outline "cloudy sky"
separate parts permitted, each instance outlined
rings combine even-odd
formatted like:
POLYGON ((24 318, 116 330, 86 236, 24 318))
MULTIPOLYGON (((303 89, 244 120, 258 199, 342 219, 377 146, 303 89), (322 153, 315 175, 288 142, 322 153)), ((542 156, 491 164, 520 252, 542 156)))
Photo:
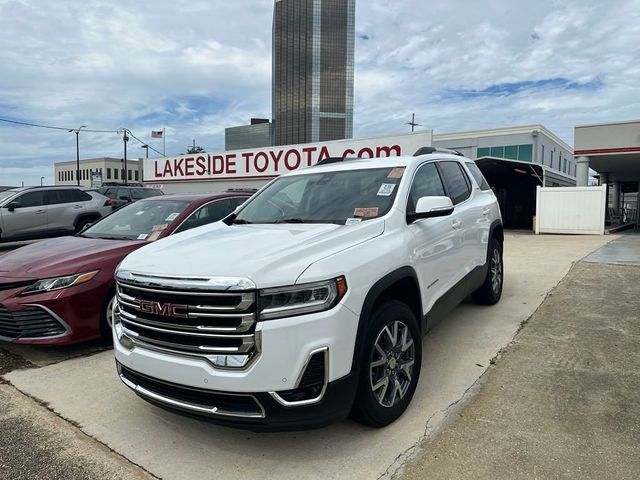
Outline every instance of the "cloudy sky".
MULTIPOLYGON (((415 111, 418 123, 440 133, 541 122, 572 145, 574 124, 640 118, 640 0, 464 0, 452 1, 402 0, 358 0, 356 18, 356 50, 354 136, 407 132, 406 122, 415 111)), ((181 153, 193 139, 209 152, 224 149, 224 127, 246 123, 251 116, 270 117, 271 87, 271 28, 273 0, 0 0, 0 118, 64 127, 114 130, 124 126, 161 151, 161 141, 149 139, 151 129, 167 129, 167 154, 181 153)), ((38 184, 42 175, 52 183, 53 161, 75 159, 75 135, 66 131, 29 128, 0 122, 0 185, 38 184)), ((81 157, 122 156, 122 142, 116 133, 81 133, 81 157)), ((136 141, 130 142, 130 156, 144 156, 136 141)))

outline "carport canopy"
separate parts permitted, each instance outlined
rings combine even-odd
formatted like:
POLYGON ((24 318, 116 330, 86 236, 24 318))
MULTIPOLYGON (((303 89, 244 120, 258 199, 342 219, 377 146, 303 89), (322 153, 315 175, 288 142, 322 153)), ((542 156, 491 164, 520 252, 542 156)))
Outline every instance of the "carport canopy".
POLYGON ((572 186, 576 184, 572 179, 544 165, 523 161, 491 157, 482 157, 476 160, 476 164, 483 174, 496 195, 500 206, 505 228, 518 229, 532 229, 536 208, 536 186, 572 186))

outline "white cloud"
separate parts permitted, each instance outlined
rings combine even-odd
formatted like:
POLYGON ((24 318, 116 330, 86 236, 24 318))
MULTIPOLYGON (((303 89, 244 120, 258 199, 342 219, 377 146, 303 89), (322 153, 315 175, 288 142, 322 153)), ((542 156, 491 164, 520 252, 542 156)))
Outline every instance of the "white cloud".
MULTIPOLYGON (((427 2, 420 0, 357 0, 356 29, 360 38, 356 42, 355 129, 356 136, 406 131, 411 112, 415 112, 418 122, 439 132, 542 122, 571 143, 574 124, 640 117, 640 49, 640 0, 542 0, 538 2, 483 0, 468 2, 427 2), (527 88, 508 87, 529 82, 527 88)), ((135 2, 96 0, 61 0, 57 2, 0 0, 0 66, 0 116, 63 126, 114 129, 126 126, 146 142, 151 129, 167 128, 167 151, 180 152, 194 139, 209 150, 222 148, 224 127, 247 122, 250 116, 270 116, 272 0, 142 0, 135 2)), ((51 182, 52 162, 75 157, 75 137, 71 133, 4 125, 0 125, 0 184, 38 183, 42 174, 51 182)), ((82 133, 80 138, 82 156, 122 156, 122 143, 119 135, 82 133)), ((130 155, 143 155, 143 151, 130 142, 130 155)), ((160 149, 161 141, 150 144, 160 149)))

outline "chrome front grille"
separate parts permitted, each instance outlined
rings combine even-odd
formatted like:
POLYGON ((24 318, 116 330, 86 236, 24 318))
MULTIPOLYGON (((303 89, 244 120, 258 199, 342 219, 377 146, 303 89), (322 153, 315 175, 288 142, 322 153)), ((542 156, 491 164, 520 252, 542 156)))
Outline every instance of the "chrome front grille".
MULTIPOLYGON (((126 335, 136 343, 186 354, 197 355, 226 355, 250 357, 256 350, 256 291, 213 290, 207 291, 203 288, 192 288, 193 281, 188 284, 190 288, 178 289, 179 279, 172 279, 170 287, 163 286, 161 279, 157 279, 151 284, 118 278, 117 291, 118 317, 126 335)), ((246 360, 239 363, 246 364, 246 360)))

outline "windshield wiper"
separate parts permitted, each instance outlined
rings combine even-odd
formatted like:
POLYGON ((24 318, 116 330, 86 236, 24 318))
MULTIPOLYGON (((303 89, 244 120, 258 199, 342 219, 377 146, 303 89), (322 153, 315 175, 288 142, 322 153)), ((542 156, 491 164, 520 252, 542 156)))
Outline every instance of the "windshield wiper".
POLYGON ((281 219, 274 222, 275 223, 310 223, 312 222, 303 219, 297 218, 290 218, 286 219, 281 219))
POLYGON ((231 221, 231 224, 251 224, 252 222, 242 219, 235 219, 231 221))

